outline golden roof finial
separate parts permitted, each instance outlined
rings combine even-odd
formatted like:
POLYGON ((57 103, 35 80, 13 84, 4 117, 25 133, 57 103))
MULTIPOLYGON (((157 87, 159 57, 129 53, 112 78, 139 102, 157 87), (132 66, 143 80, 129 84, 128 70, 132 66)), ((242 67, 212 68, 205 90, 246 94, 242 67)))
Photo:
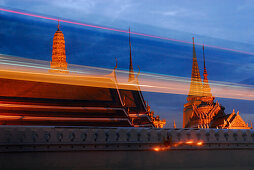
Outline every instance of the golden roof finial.
POLYGON ((194 36, 192 39, 193 39, 193 59, 192 72, 190 88, 189 93, 187 99, 191 100, 194 97, 192 96, 199 97, 203 96, 203 85, 202 83, 200 74, 198 65, 197 58, 195 50, 194 36))
POLYGON ((204 77, 203 84, 203 88, 204 96, 208 97, 212 97, 211 89, 209 85, 207 76, 208 76, 206 67, 205 62, 205 58, 204 47, 204 43, 203 45, 203 55, 204 67, 204 71, 203 75, 204 77))

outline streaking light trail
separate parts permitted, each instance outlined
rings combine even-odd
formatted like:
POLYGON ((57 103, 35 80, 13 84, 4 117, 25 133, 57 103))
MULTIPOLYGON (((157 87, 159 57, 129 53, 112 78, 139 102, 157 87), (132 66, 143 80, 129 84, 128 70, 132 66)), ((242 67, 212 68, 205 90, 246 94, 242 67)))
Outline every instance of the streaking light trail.
MULTIPOLYGON (((94 28, 101 29, 118 32, 125 33, 129 33, 129 32, 129 31, 118 29, 106 27, 94 25, 77 22, 67 20, 59 19, 60 23, 61 22, 78 25, 88 27, 94 28)), ((55 21, 59 21, 58 20, 57 18, 48 17, 40 15, 38 15, 30 13, 23 12, 0 8, 0 11, 2 11, 16 14, 21 15, 27 16, 44 19, 55 21)), ((191 42, 180 40, 164 37, 153 35, 146 34, 142 33, 134 32, 130 32, 131 34, 147 37, 154 38, 158 39, 171 41, 183 43, 188 44, 192 44, 192 42, 191 42)), ((229 51, 241 53, 250 55, 254 55, 254 53, 245 51, 232 49, 226 48, 210 45, 204 45, 207 47, 215 48, 217 49, 229 51)), ((196 45, 202 45, 204 44, 196 43, 196 45)))
POLYGON ((203 141, 198 141, 190 140, 185 142, 183 141, 175 142, 169 145, 161 146, 157 146, 152 149, 152 150, 157 152, 170 150, 172 146, 172 149, 174 149, 178 147, 184 146, 188 146, 199 147, 203 146, 204 142, 203 144, 203 141))
MULTIPOLYGON (((98 87, 123 89, 132 90, 136 90, 140 87, 142 91, 165 93, 178 94, 188 94, 190 83, 190 78, 180 77, 165 75, 142 73, 140 73, 138 77, 138 81, 128 82, 127 83, 129 71, 117 70, 115 71, 116 77, 116 81, 113 69, 95 67, 81 66, 69 64, 69 74, 57 73, 49 73, 50 66, 49 68, 50 63, 48 62, 38 60, 26 59, 15 57, 0 55, 0 78, 4 78, 11 79, 31 81, 53 83, 73 85, 98 87)), ((212 89, 213 96, 217 97, 237 99, 248 100, 254 100, 254 86, 232 83, 217 81, 209 81, 210 85, 212 89)))

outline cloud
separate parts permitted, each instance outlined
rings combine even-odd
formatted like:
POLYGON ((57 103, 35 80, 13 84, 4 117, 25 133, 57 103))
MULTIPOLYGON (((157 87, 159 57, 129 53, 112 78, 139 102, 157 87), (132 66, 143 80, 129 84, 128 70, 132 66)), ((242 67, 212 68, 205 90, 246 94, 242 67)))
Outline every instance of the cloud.
POLYGON ((4 1, 0 1, 0 5, 3 6, 5 5, 5 2, 4 1))
POLYGON ((242 4, 237 6, 237 11, 243 11, 247 10, 252 9, 254 8, 254 4, 253 1, 242 1, 242 4))
MULTIPOLYGON (((165 16, 187 16, 187 14, 191 11, 189 11, 185 9, 181 8, 182 9, 171 9, 163 11, 153 11, 150 13, 162 15, 165 16)), ((192 11, 191 13, 193 13, 192 11)))
POLYGON ((91 12, 96 6, 99 2, 100 1, 92 0, 94 1, 86 0, 65 0, 63 4, 62 1, 58 0, 53 0, 55 1, 48 1, 49 5, 51 4, 52 5, 56 7, 72 9, 77 10, 82 10, 82 12, 87 13, 91 12))
POLYGON ((150 13, 157 14, 158 14, 166 16, 175 16, 179 14, 181 12, 179 10, 176 10, 172 11, 154 11, 150 13))
POLYGON ((68 0, 64 1, 60 0, 0 0, 0 4, 1 4, 8 8, 18 9, 27 11, 33 13, 41 14, 74 20, 91 24, 95 24, 114 27, 117 28, 125 28, 129 25, 143 25, 141 33, 155 25, 158 29, 152 31, 147 34, 161 34, 166 37, 169 31, 165 31, 162 33, 158 31, 159 28, 172 29, 179 31, 209 36, 212 37, 254 44, 253 34, 253 10, 244 10, 242 9, 252 8, 253 6, 250 1, 236 2, 225 2, 221 3, 209 1, 192 1, 184 0, 180 2, 171 0, 167 1, 147 1, 143 0, 139 1, 131 0, 68 0), (241 9, 242 11, 237 11, 237 8, 241 9))
POLYGON ((177 17, 175 16, 180 17, 190 17, 197 16, 201 17, 200 16, 204 17, 205 15, 206 14, 197 11, 185 9, 186 8, 176 8, 174 9, 169 9, 162 11, 164 10, 156 11, 151 11, 152 14, 156 14, 164 16, 168 17, 166 16, 168 16, 177 17))

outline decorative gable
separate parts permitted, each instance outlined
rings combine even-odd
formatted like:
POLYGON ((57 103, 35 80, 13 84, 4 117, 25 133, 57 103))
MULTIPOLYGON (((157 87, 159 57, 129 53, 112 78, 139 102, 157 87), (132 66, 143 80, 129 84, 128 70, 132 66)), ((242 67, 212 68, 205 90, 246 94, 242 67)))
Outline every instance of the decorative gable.
POLYGON ((241 117, 239 114, 235 114, 237 115, 230 121, 232 122, 229 122, 229 127, 227 128, 232 129, 238 129, 245 128, 243 129, 249 128, 247 124, 245 122, 241 117))

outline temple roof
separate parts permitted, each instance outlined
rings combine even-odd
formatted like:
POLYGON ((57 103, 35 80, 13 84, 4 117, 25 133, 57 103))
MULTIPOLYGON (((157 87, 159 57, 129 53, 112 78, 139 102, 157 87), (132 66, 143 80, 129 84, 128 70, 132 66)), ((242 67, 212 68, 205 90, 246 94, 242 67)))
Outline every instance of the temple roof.
POLYGON ((226 114, 228 115, 221 116, 214 119, 213 119, 211 123, 211 127, 215 128, 224 124, 224 121, 228 119, 228 117, 232 114, 226 114))
POLYGON ((250 127, 248 127, 248 123, 247 125, 244 120, 243 120, 239 114, 239 112, 235 113, 234 109, 233 112, 230 114, 224 115, 226 116, 219 117, 215 119, 211 122, 211 127, 215 128, 217 127, 229 129, 240 129, 238 128, 243 129, 250 129, 250 127))

